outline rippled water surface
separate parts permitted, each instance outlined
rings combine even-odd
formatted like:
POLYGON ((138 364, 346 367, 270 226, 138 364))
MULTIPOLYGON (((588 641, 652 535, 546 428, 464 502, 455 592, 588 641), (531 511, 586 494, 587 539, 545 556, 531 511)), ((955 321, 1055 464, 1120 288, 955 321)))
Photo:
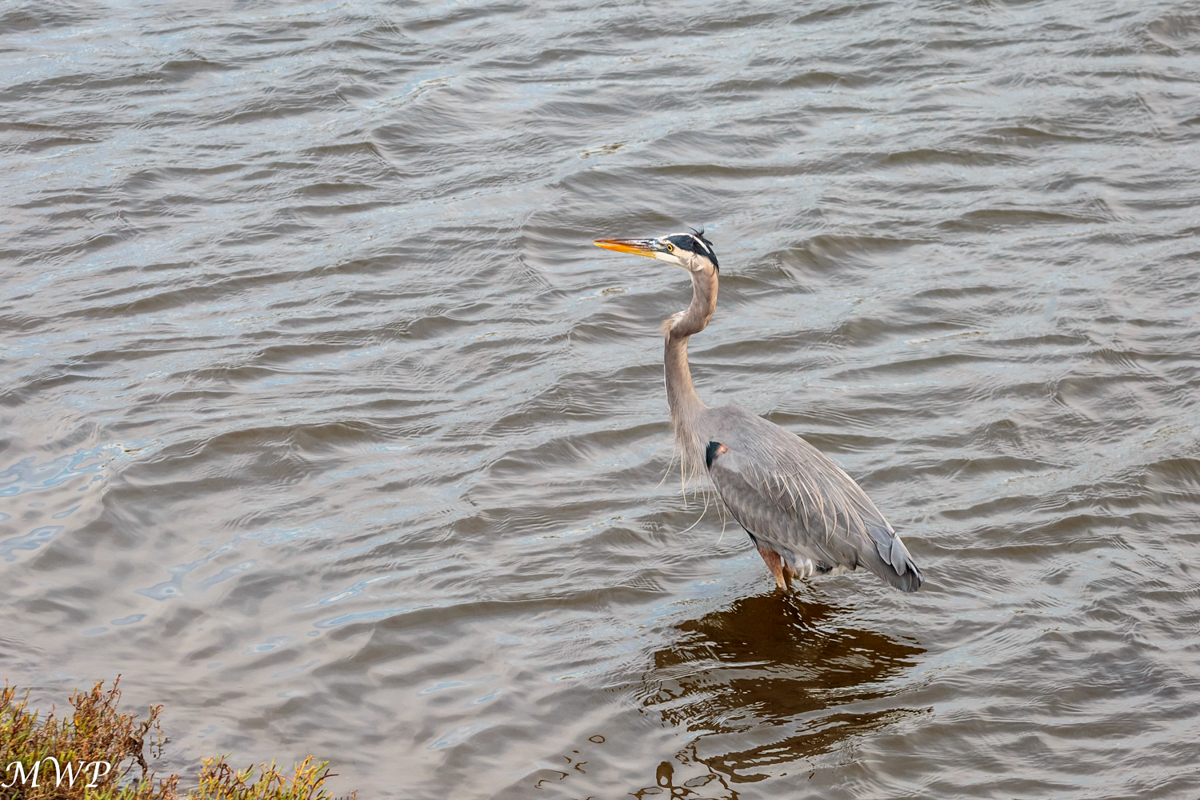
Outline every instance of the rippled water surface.
POLYGON ((45 697, 122 673, 128 704, 165 703, 169 769, 191 770, 201 756, 233 751, 235 760, 320 756, 363 798, 1198 797, 1200 792, 1200 6, 1195 2, 684 2, 653 4, 474 2, 8 2, 0 4, 0 580, 0 660, 5 676, 45 697), (689 301, 687 275, 663 264, 593 249, 592 237, 659 234, 704 225, 722 260, 721 307, 690 350, 700 395, 712 404, 737 403, 807 438, 845 465, 904 536, 928 583, 906 596, 864 573, 820 580, 785 598, 744 536, 696 497, 681 497, 662 386, 659 322, 689 301))

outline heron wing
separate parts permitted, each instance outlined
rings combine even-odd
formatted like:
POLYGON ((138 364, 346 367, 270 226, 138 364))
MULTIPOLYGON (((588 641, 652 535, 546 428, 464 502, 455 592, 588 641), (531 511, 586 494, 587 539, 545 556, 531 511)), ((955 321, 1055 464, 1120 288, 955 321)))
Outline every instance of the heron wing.
POLYGON ((704 434, 725 447, 709 450, 708 472, 720 496, 736 520, 759 541, 833 567, 856 568, 862 566, 903 591, 915 591, 924 580, 900 538, 858 484, 826 456, 803 439, 738 407, 711 409, 703 423, 704 434))

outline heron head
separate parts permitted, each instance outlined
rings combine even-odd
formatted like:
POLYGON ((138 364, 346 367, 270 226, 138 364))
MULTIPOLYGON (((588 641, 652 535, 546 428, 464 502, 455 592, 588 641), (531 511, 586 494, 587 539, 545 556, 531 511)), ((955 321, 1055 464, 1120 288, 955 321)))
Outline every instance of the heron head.
POLYGON ((657 259, 664 262, 685 268, 691 272, 702 272, 706 270, 719 271, 717 258, 711 242, 703 236, 703 231, 694 231, 683 233, 675 233, 656 238, 642 239, 594 239, 595 246, 620 252, 626 252, 657 259))

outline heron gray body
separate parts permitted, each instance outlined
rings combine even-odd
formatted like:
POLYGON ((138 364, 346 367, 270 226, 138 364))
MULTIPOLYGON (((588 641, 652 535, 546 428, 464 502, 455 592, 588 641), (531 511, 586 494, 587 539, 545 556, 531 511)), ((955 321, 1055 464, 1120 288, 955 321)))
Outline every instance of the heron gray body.
POLYGON ((839 466, 805 440, 764 419, 735 406, 709 408, 698 397, 691 378, 686 349, 689 337, 705 329, 716 308, 719 267, 710 242, 697 232, 637 240, 596 240, 597 246, 656 258, 689 269, 693 284, 693 297, 688 309, 664 321, 666 390, 684 472, 705 470, 725 506, 751 538, 781 588, 788 589, 793 579, 865 568, 906 593, 917 590, 924 579, 898 535, 859 486, 839 466))
POLYGON ((724 407, 705 410, 699 418, 702 434, 727 449, 713 448, 713 457, 706 460, 707 471, 723 502, 760 548, 778 553, 792 573, 798 577, 853 570, 863 566, 900 590, 913 591, 921 584, 921 576, 902 542, 862 489, 839 466, 805 440, 739 407, 724 407))

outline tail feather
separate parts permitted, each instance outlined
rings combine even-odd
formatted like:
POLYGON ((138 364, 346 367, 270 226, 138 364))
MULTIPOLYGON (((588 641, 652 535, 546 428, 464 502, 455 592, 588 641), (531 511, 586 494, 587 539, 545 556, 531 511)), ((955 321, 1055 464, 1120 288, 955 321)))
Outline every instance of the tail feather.
POLYGON ((871 532, 880 560, 877 564, 873 559, 869 559, 867 566, 887 583, 906 592, 913 592, 918 590, 924 582, 923 576, 898 534, 888 530, 888 532, 872 530, 871 532))

